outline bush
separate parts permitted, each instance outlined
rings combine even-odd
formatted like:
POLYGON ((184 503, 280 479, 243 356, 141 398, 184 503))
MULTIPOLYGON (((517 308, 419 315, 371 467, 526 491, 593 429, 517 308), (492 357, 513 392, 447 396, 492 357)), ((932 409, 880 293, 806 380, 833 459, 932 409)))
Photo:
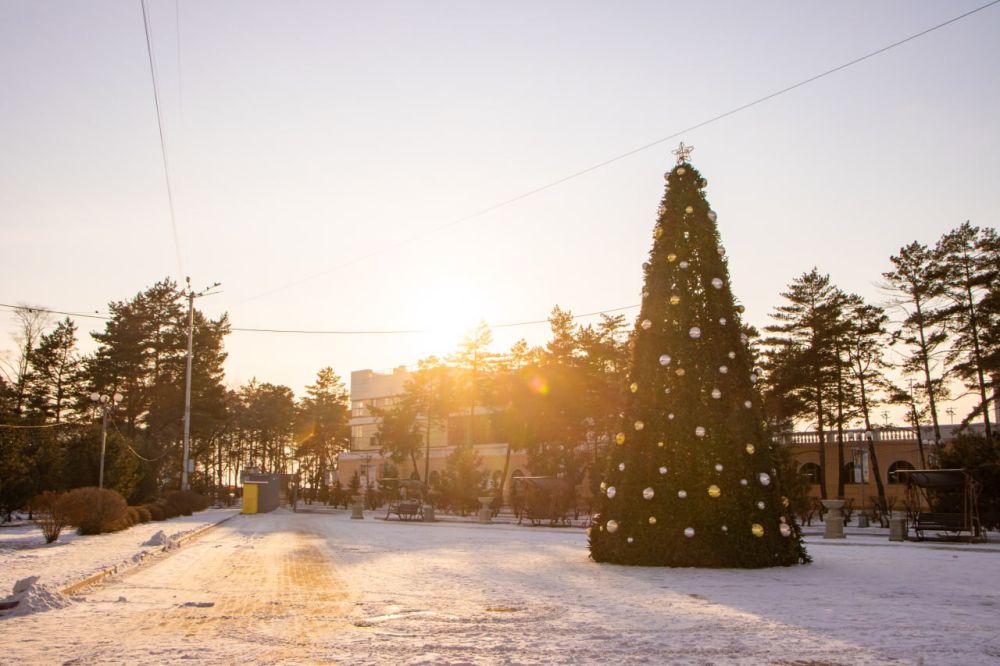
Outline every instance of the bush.
POLYGON ((167 494, 164 498, 167 504, 171 504, 176 507, 179 514, 186 515, 191 515, 195 511, 200 511, 206 509, 208 505, 207 500, 199 494, 193 491, 173 491, 167 494))
POLYGON ((67 517, 62 506, 62 493, 45 491, 33 499, 31 503, 31 508, 34 515, 34 522, 39 525, 47 543, 51 543, 57 540, 63 527, 67 525, 67 517))
POLYGON ((145 506, 149 513, 152 521, 163 521, 167 519, 166 511, 162 503, 155 502, 145 506))
POLYGON ((126 526, 127 503, 123 497, 115 491, 93 487, 86 487, 73 490, 65 494, 59 501, 59 507, 64 513, 68 524, 75 526, 80 535, 95 534, 116 531, 126 526))
POLYGON ((151 513, 148 507, 144 505, 135 507, 138 517, 140 523, 147 523, 152 520, 151 513))

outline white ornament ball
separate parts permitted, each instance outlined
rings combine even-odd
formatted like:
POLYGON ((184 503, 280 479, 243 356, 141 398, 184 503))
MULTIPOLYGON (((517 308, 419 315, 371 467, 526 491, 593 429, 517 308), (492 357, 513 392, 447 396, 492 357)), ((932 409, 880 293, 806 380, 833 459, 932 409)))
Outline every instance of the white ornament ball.
POLYGON ((617 531, 619 526, 617 521, 612 519, 607 522, 606 528, 609 533, 613 533, 617 531))
POLYGON ((652 324, 651 320, 645 319, 641 322, 641 327, 643 330, 647 330, 651 328, 652 324))
POLYGON ((690 527, 686 527, 688 528, 685 528, 684 533, 685 537, 690 538, 694 537, 695 533, 695 532, 694 528, 690 527))
POLYGON ((618 466, 619 471, 624 471, 626 467, 626 466, 624 462, 620 462, 618 466))
POLYGON ((671 356, 667 354, 664 354, 659 357, 659 362, 662 366, 666 366, 670 364, 671 360, 671 356))
POLYGON ((717 222, 717 215, 715 211, 710 209, 707 215, 709 220, 713 222, 717 222))
POLYGON ((644 429, 644 422, 640 420, 636 420, 634 424, 634 428, 636 431, 640 431, 644 429))
POLYGON ((627 539, 627 543, 631 544, 634 542, 634 538, 632 537, 628 537, 627 539))
POLYGON ((791 528, 788 524, 782 523, 779 527, 779 531, 782 537, 789 537, 792 532, 791 528))
POLYGON ((667 466, 662 466, 659 468, 659 472, 662 476, 663 475, 667 474, 668 470, 667 466))
POLYGON ((684 490, 679 490, 677 494, 678 498, 683 499, 687 498, 687 492, 684 490))
POLYGON ((726 525, 722 525, 721 527, 721 531, 724 532, 728 532, 728 528, 726 525))
POLYGON ((716 399, 720 399, 721 397, 721 391, 716 388, 712 390, 711 394, 712 398, 716 399))
POLYGON ((713 278, 711 282, 712 286, 716 289, 721 289, 723 286, 723 282, 720 278, 716 277, 717 278, 713 278))
POLYGON ((748 481, 745 479, 741 479, 740 481, 740 485, 745 487, 746 486, 748 485, 748 481))
POLYGON ((689 214, 693 213, 694 212, 694 208, 690 205, 685 208, 685 212, 689 214))
POLYGON ((724 247, 720 245, 720 246, 717 247, 717 251, 719 255, 719 256, 723 256, 727 253, 724 247))
POLYGON ((765 507, 765 503, 762 501, 758 501, 757 504, 757 508, 761 510, 763 510, 765 507))
POLYGON ((719 324, 724 326, 727 322, 727 320, 725 317, 721 317, 719 320, 719 324))
POLYGON ((672 413, 670 413, 669 412, 668 417, 669 420, 673 420, 675 417, 676 416, 672 413))
POLYGON ((701 337, 701 329, 698 327, 693 327, 689 329, 689 334, 692 339, 697 339, 701 337))
POLYGON ((730 351, 729 353, 728 351, 728 356, 730 359, 734 359, 736 358, 736 354, 734 351, 730 351))
POLYGON ((716 471, 721 473, 724 469, 723 465, 719 463, 718 462, 715 466, 715 469, 716 471))
POLYGON ((652 500, 655 494, 653 487, 648 487, 643 490, 643 498, 647 500, 652 500))
POLYGON ((766 486, 770 485, 771 481, 771 477, 765 472, 761 472, 758 477, 759 481, 761 485, 766 486))
POLYGON ((682 261, 678 264, 681 269, 686 269, 689 267, 689 263, 686 261, 682 261))
POLYGON ((745 408, 749 409, 752 408, 752 401, 748 400, 744 402, 744 404, 745 408))
POLYGON ((606 494, 609 499, 613 499, 615 497, 616 493, 616 488, 613 486, 609 486, 606 491, 606 494))
POLYGON ((706 432, 705 428, 701 426, 696 426, 695 431, 696 436, 700 437, 704 437, 706 433, 706 432))
POLYGON ((751 373, 750 375, 750 379, 751 383, 755 383, 759 380, 759 376, 757 374, 751 373))
POLYGON ((725 365, 723 365, 719 367, 719 373, 724 374, 728 373, 728 367, 725 365))

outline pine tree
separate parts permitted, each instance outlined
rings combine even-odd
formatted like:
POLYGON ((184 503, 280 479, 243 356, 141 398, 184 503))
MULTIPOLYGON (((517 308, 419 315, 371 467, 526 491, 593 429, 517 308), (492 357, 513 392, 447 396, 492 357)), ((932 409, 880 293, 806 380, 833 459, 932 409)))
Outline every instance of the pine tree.
POLYGON ((752 382, 756 379, 734 298, 729 287, 728 272, 715 223, 716 218, 702 191, 707 183, 690 164, 682 144, 678 165, 666 175, 668 185, 661 205, 649 261, 645 266, 645 288, 632 357, 624 423, 610 452, 602 505, 590 531, 590 552, 595 561, 642 565, 757 568, 809 561, 787 499, 782 494, 770 439, 764 430, 760 402, 752 382))

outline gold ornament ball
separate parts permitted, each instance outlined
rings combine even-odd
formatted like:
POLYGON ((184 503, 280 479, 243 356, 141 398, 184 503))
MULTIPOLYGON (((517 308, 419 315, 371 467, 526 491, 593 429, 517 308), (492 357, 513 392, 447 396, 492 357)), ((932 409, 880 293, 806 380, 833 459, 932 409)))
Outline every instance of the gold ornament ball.
POLYGON ((615 435, 615 440, 618 445, 622 445, 625 443, 626 439, 625 434, 620 432, 615 435))
POLYGON ((667 255, 667 260, 672 263, 672 262, 676 261, 677 257, 677 255, 673 253, 671 253, 667 255))
POLYGON ((755 447, 752 443, 748 443, 745 448, 746 452, 751 455, 755 453, 755 447))
POLYGON ((657 520, 655 516, 650 516, 648 519, 648 523, 651 525, 655 525, 657 522, 657 520))
POLYGON ((708 495, 713 498, 717 498, 721 496, 721 490, 718 486, 713 484, 708 487, 708 495))
POLYGON ((662 237, 663 233, 663 228, 661 227, 657 227, 654 232, 654 238, 658 238, 662 237))
POLYGON ((675 372, 678 377, 681 377, 685 375, 685 371, 684 368, 678 368, 675 372))
POLYGON ((633 382, 630 386, 630 390, 633 394, 637 392, 639 387, 638 384, 633 382))
POLYGON ((689 214, 693 213, 694 212, 694 208, 690 205, 685 208, 685 212, 689 214))
POLYGON ((678 305, 680 301, 680 297, 675 294, 670 296, 670 303, 673 305, 678 305))
POLYGON ((636 420, 634 424, 634 430, 639 431, 643 430, 644 426, 644 422, 640 420, 636 420))
POLYGON ((753 535, 759 538, 763 537, 764 533, 764 527, 757 523, 753 523, 751 530, 753 535))

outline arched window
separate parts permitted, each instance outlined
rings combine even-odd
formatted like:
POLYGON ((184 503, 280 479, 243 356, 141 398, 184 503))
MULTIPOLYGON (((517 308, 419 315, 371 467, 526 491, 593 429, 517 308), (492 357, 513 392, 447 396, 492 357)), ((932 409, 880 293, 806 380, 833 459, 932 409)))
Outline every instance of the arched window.
POLYGON ((810 462, 802 465, 799 470, 799 474, 804 477, 805 477, 807 482, 813 484, 820 484, 821 467, 818 464, 810 462))
POLYGON ((438 471, 431 471, 429 478, 430 485, 437 488, 440 484, 440 475, 438 471))
POLYGON ((913 470, 914 466, 909 462, 902 460, 898 460, 891 464, 888 469, 888 483, 893 484, 902 483, 902 479, 898 477, 895 473, 898 470, 913 470))

